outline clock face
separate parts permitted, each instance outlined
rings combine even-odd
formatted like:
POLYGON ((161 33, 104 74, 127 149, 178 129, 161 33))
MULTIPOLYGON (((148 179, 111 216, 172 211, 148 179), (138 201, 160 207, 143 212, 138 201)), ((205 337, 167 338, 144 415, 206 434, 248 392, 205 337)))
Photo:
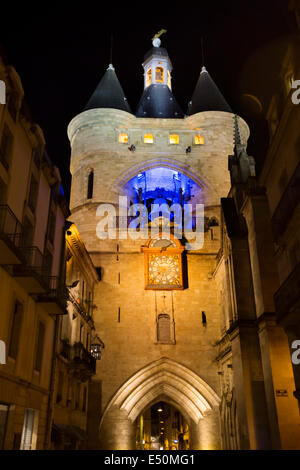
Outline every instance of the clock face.
POLYGON ((179 254, 169 255, 159 255, 153 254, 149 256, 149 284, 152 285, 164 287, 175 287, 180 286, 180 277, 179 258, 179 254))

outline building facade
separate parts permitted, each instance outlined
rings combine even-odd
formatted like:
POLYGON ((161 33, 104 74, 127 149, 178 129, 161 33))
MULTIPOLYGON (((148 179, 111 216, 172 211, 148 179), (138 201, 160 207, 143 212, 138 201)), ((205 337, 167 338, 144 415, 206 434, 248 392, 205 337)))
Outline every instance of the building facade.
POLYGON ((9 66, 1 60, 0 65, 0 77, 6 84, 6 105, 0 105, 0 280, 1 304, 0 337, 6 349, 0 367, 0 449, 47 449, 50 426, 49 409, 51 398, 52 370, 57 315, 65 311, 65 299, 63 285, 64 224, 68 212, 62 189, 59 171, 51 162, 45 150, 45 143, 42 131, 30 118, 23 97, 24 93, 20 79, 13 67, 9 66))
POLYGON ((299 447, 299 415, 293 394, 294 384, 288 341, 282 327, 276 323, 273 295, 277 287, 275 269, 268 269, 266 264, 273 256, 270 234, 263 222, 268 206, 267 199, 255 176, 255 162, 246 152, 249 129, 245 121, 234 114, 204 66, 186 114, 182 112, 172 92, 171 74, 172 66, 167 52, 155 37, 152 48, 144 58, 144 91, 134 116, 111 64, 82 113, 72 120, 67 130, 71 146, 71 214, 95 266, 101 271, 101 282, 95 287, 95 326, 106 346, 101 363, 92 382, 94 413, 89 422, 89 448, 119 449, 152 448, 170 449, 181 442, 181 448, 200 449, 258 449, 299 447), (184 227, 198 231, 196 206, 204 205, 203 238, 197 246, 180 236, 181 218, 189 204, 193 213, 184 227), (174 423, 175 410, 180 415, 181 425, 174 423), (167 432, 168 425, 178 430, 177 435, 167 432), (142 205, 140 216, 137 222, 137 204, 142 205), (169 213, 171 207, 179 212, 170 218, 169 213), (159 412, 168 416, 159 421, 159 412), (115 214, 116 231, 112 223, 115 214))
POLYGON ((56 351, 53 405, 52 424, 51 449, 58 450, 68 450, 85 449, 87 445, 87 417, 89 405, 89 386, 91 377, 96 373, 96 362, 101 356, 101 349, 105 346, 95 332, 93 317, 94 303, 94 287, 98 280, 98 275, 85 248, 75 225, 70 222, 66 234, 66 251, 65 255, 66 277, 66 283, 68 291, 67 314, 61 317, 59 324, 56 351))

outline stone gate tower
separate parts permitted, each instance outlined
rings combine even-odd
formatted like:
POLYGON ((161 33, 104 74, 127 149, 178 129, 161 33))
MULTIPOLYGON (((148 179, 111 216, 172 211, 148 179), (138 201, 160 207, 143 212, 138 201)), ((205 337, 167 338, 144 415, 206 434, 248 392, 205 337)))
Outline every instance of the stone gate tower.
MULTIPOLYGON (((220 405, 222 394, 216 347, 224 327, 224 298, 217 271, 222 236, 220 199, 227 196, 230 186, 230 175, 228 171, 228 155, 233 153, 234 115, 207 70, 203 67, 185 116, 172 93, 172 65, 167 52, 156 38, 144 59, 144 89, 136 114, 132 113, 112 63, 108 68, 85 109, 70 122, 68 132, 72 150, 71 159, 72 186, 71 191, 71 218, 77 227, 95 266, 101 269, 101 277, 93 302, 97 307, 94 312, 95 325, 105 345, 90 397, 92 401, 89 426, 91 448, 121 449, 150 448, 155 439, 149 426, 149 410, 158 403, 178 411, 184 420, 185 446, 194 449, 221 449, 220 405), (137 202, 149 208, 155 203, 178 204, 204 205, 204 244, 199 250, 185 244, 185 240, 165 235, 163 211, 149 216, 146 227, 158 223, 159 234, 143 240, 124 235, 124 225, 114 238, 99 239, 95 230, 101 218, 97 209, 100 204, 113 204, 117 215, 117 226, 121 227, 119 196, 127 196, 127 209, 137 202)), ((245 147, 249 136, 248 125, 238 117, 241 140, 245 147)), ((171 448, 172 435, 163 430, 163 448, 171 448)))

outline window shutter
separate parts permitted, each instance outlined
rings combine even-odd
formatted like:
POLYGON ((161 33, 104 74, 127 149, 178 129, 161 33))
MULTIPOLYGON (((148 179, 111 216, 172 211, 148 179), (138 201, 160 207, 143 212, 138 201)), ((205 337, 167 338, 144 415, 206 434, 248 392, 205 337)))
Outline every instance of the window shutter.
POLYGON ((22 441, 21 448, 23 450, 31 450, 32 439, 34 420, 34 410, 32 409, 26 409, 25 412, 22 441))

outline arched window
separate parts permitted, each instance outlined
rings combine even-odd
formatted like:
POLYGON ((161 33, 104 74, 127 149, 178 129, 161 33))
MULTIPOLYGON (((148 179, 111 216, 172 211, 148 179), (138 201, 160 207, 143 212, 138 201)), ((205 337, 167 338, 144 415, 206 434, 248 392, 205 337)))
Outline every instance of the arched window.
POLYGON ((166 343, 170 343, 171 339, 170 326, 170 316, 167 314, 159 314, 158 316, 157 331, 157 338, 158 342, 166 343))
POLYGON ((152 72, 150 67, 147 71, 146 76, 146 86, 147 88, 150 84, 151 86, 152 76, 152 72))
POLYGON ((164 71, 163 67, 159 67, 161 66, 157 67, 156 68, 156 78, 155 76, 156 82, 158 82, 163 83, 164 81, 164 71))
POLYGON ((210 227, 214 227, 219 226, 219 225, 218 221, 216 217, 212 217, 209 221, 209 225, 210 227))
POLYGON ((87 195, 87 199, 91 199, 93 196, 93 188, 94 178, 94 174, 93 170, 91 170, 88 176, 88 182, 87 195))

